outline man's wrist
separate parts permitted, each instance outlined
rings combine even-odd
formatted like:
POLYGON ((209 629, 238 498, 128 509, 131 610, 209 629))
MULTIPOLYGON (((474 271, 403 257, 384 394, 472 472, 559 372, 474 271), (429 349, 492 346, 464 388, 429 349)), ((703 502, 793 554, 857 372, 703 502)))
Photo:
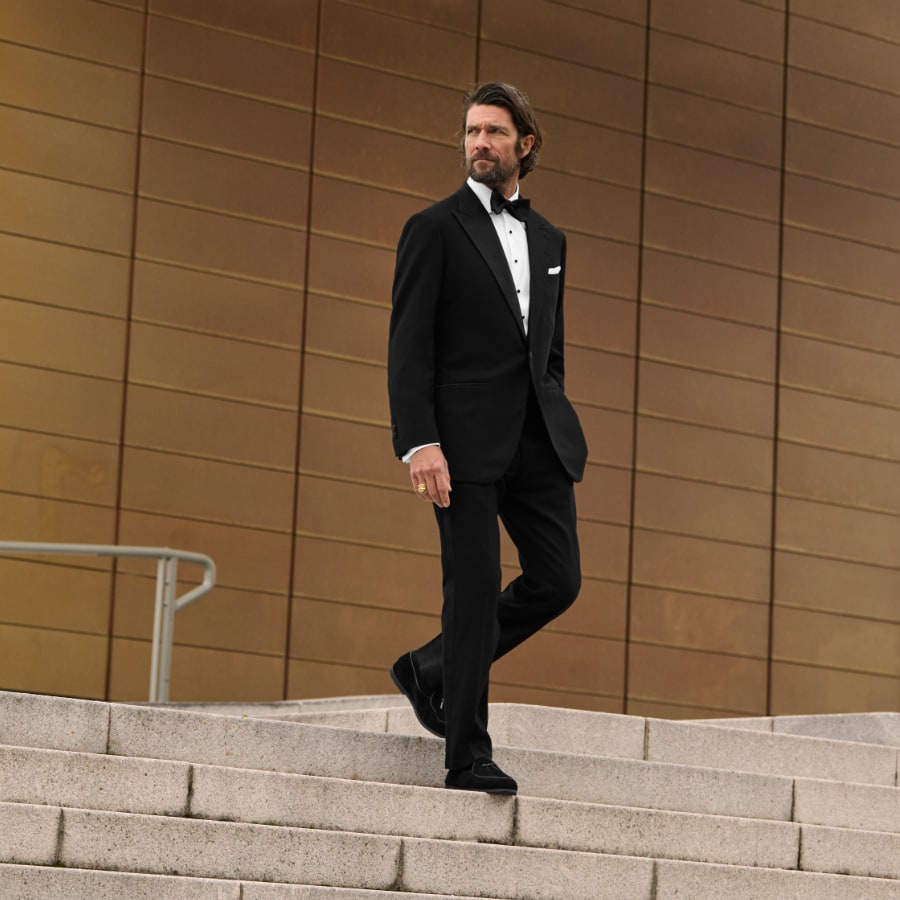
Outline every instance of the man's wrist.
POLYGON ((404 454, 401 458, 404 463, 409 463, 412 456, 421 449, 431 446, 440 446, 439 442, 431 442, 413 447, 404 454))

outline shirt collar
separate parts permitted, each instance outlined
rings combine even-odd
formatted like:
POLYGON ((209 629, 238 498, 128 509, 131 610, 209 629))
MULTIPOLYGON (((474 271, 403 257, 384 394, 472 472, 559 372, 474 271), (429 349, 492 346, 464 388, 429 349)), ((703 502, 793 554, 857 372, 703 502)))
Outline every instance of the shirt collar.
MULTIPOLYGON (((492 188, 482 183, 477 182, 470 177, 466 182, 489 214, 492 214, 491 204, 492 188)), ((516 190, 510 200, 516 200, 519 196, 519 188, 517 184, 516 190)))

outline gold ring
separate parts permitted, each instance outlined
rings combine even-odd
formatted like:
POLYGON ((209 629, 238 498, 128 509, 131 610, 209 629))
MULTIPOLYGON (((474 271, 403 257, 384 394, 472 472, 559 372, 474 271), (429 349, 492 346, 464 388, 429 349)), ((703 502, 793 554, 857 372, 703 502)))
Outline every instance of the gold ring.
POLYGON ((417 485, 417 490, 421 495, 421 493, 425 493, 427 489, 427 485, 425 483, 421 483, 417 485))

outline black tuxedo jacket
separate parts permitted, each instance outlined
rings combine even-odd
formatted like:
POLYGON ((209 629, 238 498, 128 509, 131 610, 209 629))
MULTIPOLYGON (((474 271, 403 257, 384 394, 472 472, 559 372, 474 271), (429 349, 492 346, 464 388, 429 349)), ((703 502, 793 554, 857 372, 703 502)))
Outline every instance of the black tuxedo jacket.
POLYGON ((528 333, 526 337, 511 272, 489 214, 466 183, 453 195, 413 216, 405 225, 398 246, 393 292, 388 361, 388 382, 394 451, 399 457, 416 445, 439 442, 448 462, 451 480, 486 482, 500 479, 513 459, 524 421, 531 383, 553 445, 570 479, 580 481, 588 453, 578 417, 564 393, 564 347, 563 304, 566 246, 565 235, 532 209, 527 222, 531 283, 528 333))

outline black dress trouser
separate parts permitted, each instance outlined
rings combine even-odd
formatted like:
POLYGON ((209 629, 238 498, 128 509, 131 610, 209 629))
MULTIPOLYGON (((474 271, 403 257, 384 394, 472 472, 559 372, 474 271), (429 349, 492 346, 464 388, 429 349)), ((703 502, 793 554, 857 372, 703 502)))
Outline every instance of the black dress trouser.
POLYGON ((499 481, 488 484, 452 481, 451 503, 446 509, 434 506, 440 533, 443 581, 442 633, 412 654, 424 688, 430 692, 442 689, 446 724, 445 766, 450 769, 466 767, 479 758, 493 755, 488 728, 488 688, 491 664, 566 610, 577 597, 581 581, 573 484, 556 455, 532 392, 519 445, 510 466, 499 481), (499 521, 504 526, 518 553, 521 574, 501 591, 499 521))

